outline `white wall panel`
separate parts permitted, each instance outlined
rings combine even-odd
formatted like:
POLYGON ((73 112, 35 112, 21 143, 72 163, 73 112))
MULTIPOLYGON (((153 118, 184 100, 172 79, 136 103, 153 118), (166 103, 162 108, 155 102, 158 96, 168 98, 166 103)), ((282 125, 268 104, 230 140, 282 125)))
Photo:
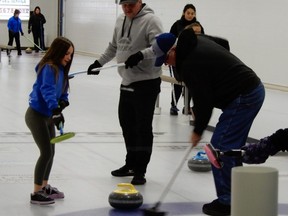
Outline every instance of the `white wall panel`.
MULTIPOLYGON (((180 0, 142 0, 153 8, 162 21, 166 32, 169 31, 170 27, 176 20, 180 18, 184 5, 188 3, 192 3, 196 6, 198 19, 204 27, 207 34, 222 36, 226 38, 230 41, 231 51, 234 53, 249 66, 254 69, 264 82, 286 86, 288 87, 288 63, 287 59, 288 47, 288 21, 286 13, 288 6, 288 0, 240 0, 196 0, 192 1, 180 0)), ((121 6, 116 5, 115 0, 64 0, 65 4, 64 19, 64 30, 65 36, 69 37, 74 43, 78 51, 96 54, 102 53, 111 39, 115 21, 117 15, 117 11, 122 12, 121 6)), ((31 8, 39 4, 48 19, 45 30, 48 35, 49 44, 56 35, 57 31, 57 0, 38 0, 37 2, 31 1, 31 8)), ((6 22, 0 22, 0 43, 5 45, 8 41, 8 36, 6 22)), ((22 46, 30 45, 22 38, 22 46)), ((27 31, 27 23, 22 23, 26 33, 27 31)))
POLYGON ((222 36, 226 38, 230 41, 231 51, 239 57, 244 62, 249 66, 254 69, 257 74, 261 77, 262 81, 273 84, 288 86, 288 24, 287 12, 288 4, 288 0, 278 0, 274 1, 268 0, 206 0, 196 0, 192 1, 180 0, 167 0, 163 1, 145 0, 156 12, 161 18, 164 24, 165 30, 169 31, 171 26, 176 20, 180 18, 182 11, 186 3, 193 3, 197 10, 197 19, 201 22, 205 29, 205 33, 213 35, 222 36))
POLYGON ((98 53, 102 53, 108 45, 109 41, 111 40, 115 22, 116 18, 116 8, 119 7, 115 2, 115 0, 85 0, 81 1, 77 0, 66 0, 65 2, 64 23, 65 21, 64 30, 64 34, 68 37, 73 41, 75 46, 78 51, 90 53, 94 54, 98 53))

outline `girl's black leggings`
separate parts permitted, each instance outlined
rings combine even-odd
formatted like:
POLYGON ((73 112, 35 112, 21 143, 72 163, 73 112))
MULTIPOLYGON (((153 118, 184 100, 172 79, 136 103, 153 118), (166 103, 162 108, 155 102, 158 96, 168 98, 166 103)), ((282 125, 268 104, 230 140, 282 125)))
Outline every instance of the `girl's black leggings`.
POLYGON ((38 147, 40 151, 40 155, 37 161, 34 172, 34 183, 38 185, 42 185, 43 180, 48 180, 53 163, 53 160, 55 152, 55 145, 50 143, 51 138, 55 137, 55 128, 52 120, 48 117, 41 114, 29 107, 26 112, 25 116, 25 120, 26 124, 30 130, 34 139, 34 140, 38 147))

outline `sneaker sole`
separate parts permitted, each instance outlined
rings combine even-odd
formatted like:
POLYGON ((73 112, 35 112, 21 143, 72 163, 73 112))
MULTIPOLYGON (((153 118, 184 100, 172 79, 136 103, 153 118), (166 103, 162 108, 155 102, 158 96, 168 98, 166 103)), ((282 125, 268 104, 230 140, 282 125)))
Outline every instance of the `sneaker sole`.
POLYGON ((214 216, 228 216, 232 215, 228 213, 221 213, 214 211, 208 211, 210 210, 205 211, 203 210, 202 212, 207 215, 214 216))
POLYGON ((204 206, 202 209, 202 212, 207 215, 216 216, 229 216, 232 214, 229 212, 221 212, 214 210, 205 208, 204 206))
POLYGON ((134 185, 144 185, 146 182, 146 180, 144 181, 139 182, 141 181, 133 181, 132 179, 131 184, 134 185))
POLYGON ((63 199, 64 197, 64 195, 58 194, 51 194, 53 195, 48 195, 49 198, 54 199, 63 199))
POLYGON ((133 173, 119 174, 116 174, 112 172, 111 171, 111 175, 115 177, 121 177, 130 176, 134 176, 135 175, 134 171, 133 173))
POLYGON ((132 185, 143 185, 147 182, 140 182, 142 183, 138 182, 137 183, 131 182, 132 185))
POLYGON ((170 113, 171 116, 178 116, 178 114, 172 114, 170 113))
POLYGON ((112 176, 117 177, 123 177, 130 176, 134 176, 134 174, 120 175, 116 175, 111 173, 112 176))
POLYGON ((30 202, 31 204, 42 205, 48 205, 53 204, 56 202, 54 201, 35 201, 31 200, 30 202))

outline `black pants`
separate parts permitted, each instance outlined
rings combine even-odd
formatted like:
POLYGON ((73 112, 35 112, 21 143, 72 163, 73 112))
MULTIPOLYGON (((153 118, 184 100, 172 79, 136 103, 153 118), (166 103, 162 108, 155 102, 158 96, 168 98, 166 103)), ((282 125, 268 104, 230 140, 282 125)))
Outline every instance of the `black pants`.
POLYGON ((20 36, 19 32, 16 33, 12 31, 9 31, 9 38, 8 45, 11 46, 13 45, 13 41, 15 37, 16 47, 19 55, 21 52, 20 40, 20 36))
POLYGON ((34 43, 35 44, 37 45, 34 45, 34 50, 39 51, 39 50, 38 46, 39 47, 43 50, 45 50, 44 37, 44 31, 38 30, 40 31, 32 31, 33 35, 34 43))
MULTIPOLYGON (((182 90, 184 94, 185 93, 184 90, 185 92, 185 87, 181 86, 182 85, 173 84, 174 86, 173 85, 174 89, 174 93, 172 91, 171 96, 171 106, 177 106, 177 104, 182 93, 182 90), (173 95, 175 92, 175 103, 173 98, 174 97, 173 95)), ((188 105, 189 107, 192 98, 190 93, 188 91, 188 105)))
POLYGON ((46 117, 35 111, 29 107, 26 112, 25 116, 25 120, 26 124, 30 130, 34 139, 34 140, 38 147, 40 151, 40 155, 36 164, 34 172, 34 183, 38 185, 42 185, 43 180, 48 180, 53 163, 53 160, 55 152, 55 146, 50 143, 51 138, 55 137, 55 128, 53 123, 50 118, 46 117))
MULTIPOLYGON (((185 93, 185 87, 181 86, 183 85, 172 84, 174 89, 174 93, 172 90, 171 97, 171 106, 174 107, 174 106, 177 107, 177 104, 182 93, 182 91, 184 95, 185 93), (175 95, 175 99, 174 97, 175 95)), ((171 67, 170 69, 169 67, 171 77, 173 77, 174 76, 176 80, 179 80, 179 76, 177 72, 176 73, 176 69, 175 67, 171 67), (173 75, 172 73, 173 71, 173 75)), ((192 98, 190 93, 188 91, 188 105, 190 108, 190 103, 192 98)))
POLYGON ((133 169, 136 174, 145 174, 152 153, 153 139, 153 130, 152 126, 155 104, 157 97, 160 91, 161 78, 156 79, 136 82, 126 86, 121 85, 121 90, 120 94, 119 107, 118 111, 120 124, 123 134, 125 142, 127 154, 126 155, 126 165, 132 169, 133 169))

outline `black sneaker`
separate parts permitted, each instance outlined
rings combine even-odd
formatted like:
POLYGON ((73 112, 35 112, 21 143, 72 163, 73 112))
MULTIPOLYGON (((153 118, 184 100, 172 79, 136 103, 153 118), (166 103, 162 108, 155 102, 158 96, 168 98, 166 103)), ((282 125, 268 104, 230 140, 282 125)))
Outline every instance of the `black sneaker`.
POLYGON ((176 106, 172 106, 170 109, 170 115, 178 115, 178 111, 179 111, 177 107, 176 106))
POLYGON ((221 216, 229 216, 231 213, 231 207, 230 205, 226 205, 219 202, 218 199, 216 199, 210 203, 206 204, 203 205, 202 209, 203 213, 208 214, 206 215, 221 216))
POLYGON ((63 199, 65 197, 63 192, 59 191, 56 187, 52 187, 52 186, 48 184, 49 185, 47 185, 44 187, 42 189, 49 198, 54 199, 63 199))
MULTIPOLYGON (((189 108, 188 109, 188 115, 192 115, 192 111, 191 113, 192 107, 191 107, 189 108)), ((182 112, 183 115, 185 112, 185 107, 183 107, 182 112)))
POLYGON ((144 174, 140 175, 138 175, 138 174, 134 176, 131 182, 131 184, 136 185, 142 185, 146 183, 145 175, 144 174))
POLYGON ((55 203, 54 199, 51 198, 46 195, 44 191, 40 190, 42 191, 34 192, 35 193, 31 194, 31 198, 30 202, 33 204, 44 205, 54 204, 55 203))
POLYGON ((125 164, 124 166, 118 169, 111 172, 111 175, 117 177, 132 176, 134 176, 134 171, 126 166, 125 164))

